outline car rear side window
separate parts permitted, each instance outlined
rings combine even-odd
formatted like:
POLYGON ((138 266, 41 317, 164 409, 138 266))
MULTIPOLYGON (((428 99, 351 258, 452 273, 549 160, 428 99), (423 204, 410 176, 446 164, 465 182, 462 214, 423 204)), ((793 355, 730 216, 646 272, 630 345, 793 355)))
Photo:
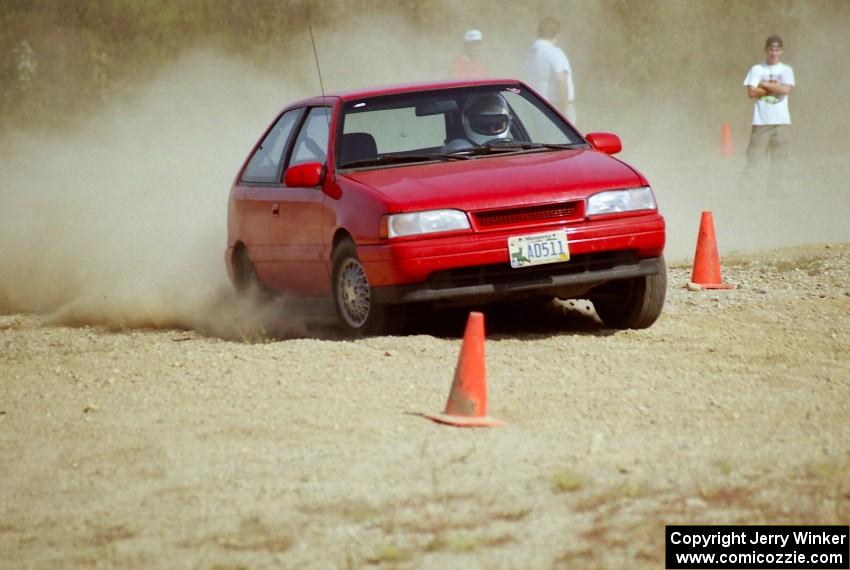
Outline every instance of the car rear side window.
POLYGON ((311 109, 299 133, 294 146, 289 166, 310 162, 325 162, 327 155, 329 132, 330 109, 325 107, 317 107, 311 109))
POLYGON ((281 178, 281 165, 286 147, 302 109, 294 109, 283 114, 267 135, 250 160, 241 179, 246 182, 264 182, 279 183, 281 178))

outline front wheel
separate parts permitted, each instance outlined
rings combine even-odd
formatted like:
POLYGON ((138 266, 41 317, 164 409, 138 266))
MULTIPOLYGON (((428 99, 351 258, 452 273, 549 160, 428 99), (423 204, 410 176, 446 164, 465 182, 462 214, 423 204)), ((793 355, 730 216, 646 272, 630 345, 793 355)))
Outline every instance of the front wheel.
POLYGON ((355 336, 393 332, 402 325, 402 321, 391 314, 390 307, 374 303, 372 292, 365 270, 357 257, 355 244, 348 239, 338 245, 333 254, 332 267, 332 292, 335 306, 339 321, 346 333, 355 336))
POLYGON ((605 325, 613 328, 626 329, 638 329, 650 327, 661 314, 666 295, 666 268, 662 267, 662 271, 659 273, 611 282, 593 291, 590 296, 597 314, 605 325))

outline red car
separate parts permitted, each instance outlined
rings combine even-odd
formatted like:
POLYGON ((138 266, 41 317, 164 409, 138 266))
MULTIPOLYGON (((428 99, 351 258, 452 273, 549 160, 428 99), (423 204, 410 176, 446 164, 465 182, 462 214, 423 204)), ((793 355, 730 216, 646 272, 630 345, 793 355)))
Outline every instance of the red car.
POLYGON ((602 322, 616 328, 648 328, 661 313, 666 291, 665 224, 647 180, 634 168, 611 156, 621 150, 620 138, 607 132, 582 135, 530 87, 512 79, 407 85, 362 90, 307 99, 285 107, 256 144, 238 174, 229 195, 227 269, 237 290, 255 286, 293 296, 332 298, 341 325, 352 334, 386 330, 392 313, 410 303, 444 303, 478 305, 496 301, 559 297, 591 299, 602 322))

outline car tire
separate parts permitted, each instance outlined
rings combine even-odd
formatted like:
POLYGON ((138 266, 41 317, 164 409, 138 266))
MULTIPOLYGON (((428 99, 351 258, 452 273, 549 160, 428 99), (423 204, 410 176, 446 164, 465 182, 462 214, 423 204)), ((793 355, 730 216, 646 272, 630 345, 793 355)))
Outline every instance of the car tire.
POLYGON ((235 270, 235 281, 234 285, 237 292, 244 294, 252 294, 265 292, 261 284, 255 267, 250 260, 246 249, 241 248, 237 254, 234 266, 235 270))
POLYGON ((402 331, 404 326, 403 313, 399 307, 374 303, 372 291, 364 268, 356 254, 356 247, 351 240, 346 239, 338 244, 334 251, 332 259, 332 295, 339 323, 346 335, 353 336, 360 336, 372 334, 397 333, 402 331))
POLYGON ((609 327, 621 329, 640 329, 650 327, 661 314, 666 295, 666 268, 659 273, 611 282, 601 287, 590 296, 597 314, 603 323, 609 327))

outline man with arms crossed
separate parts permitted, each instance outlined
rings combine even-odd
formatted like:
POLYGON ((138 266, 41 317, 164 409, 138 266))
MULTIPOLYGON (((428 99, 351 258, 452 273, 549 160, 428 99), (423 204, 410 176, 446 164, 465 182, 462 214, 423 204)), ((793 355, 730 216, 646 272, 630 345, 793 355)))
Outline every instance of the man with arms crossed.
POLYGON ((754 65, 749 71, 744 81, 749 97, 755 100, 750 141, 747 151, 747 164, 745 173, 750 180, 755 169, 760 167, 769 156, 770 167, 769 189, 781 184, 784 164, 788 159, 789 153, 791 121, 788 104, 788 96, 795 83, 793 68, 779 61, 783 53, 783 41, 777 34, 767 38, 765 45, 765 62, 754 65))

